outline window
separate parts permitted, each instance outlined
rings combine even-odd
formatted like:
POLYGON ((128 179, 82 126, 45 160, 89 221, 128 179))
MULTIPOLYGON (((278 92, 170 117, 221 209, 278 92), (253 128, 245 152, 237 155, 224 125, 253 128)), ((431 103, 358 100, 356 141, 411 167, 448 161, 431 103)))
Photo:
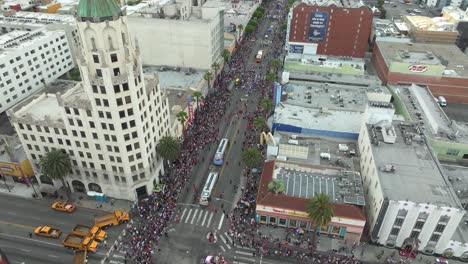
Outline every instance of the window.
POLYGON ((98 77, 102 77, 102 70, 100 69, 96 69, 96 74, 98 77))
POLYGON ((112 54, 110 55, 111 59, 111 62, 117 62, 118 61, 117 56, 117 54, 112 54))
POLYGON ((396 228, 393 228, 391 231, 390 235, 397 236, 399 232, 400 229, 396 228))
POLYGON ((101 94, 106 94, 105 86, 99 86, 101 94))
POLYGON ((130 96, 126 96, 125 99, 125 103, 127 104, 131 103, 131 99, 130 96))
POLYGON ((127 129, 128 127, 127 123, 123 123, 121 124, 122 128, 123 129, 127 129))
POLYGON ((439 240, 440 236, 441 235, 435 234, 433 234, 430 239, 430 242, 437 242, 439 240))
POLYGON ((99 63, 99 56, 97 55, 93 55, 93 59, 94 63, 99 63))
POLYGON ((422 229, 423 226, 425 222, 423 221, 418 220, 415 225, 414 228, 415 229, 420 229, 418 230, 422 229))
POLYGON ((400 218, 396 218, 394 225, 395 226, 401 226, 404 220, 405 219, 400 218))
POLYGON ((133 174, 132 179, 134 182, 138 180, 138 175, 134 175, 133 174))
POLYGON ((113 70, 114 76, 119 76, 120 74, 120 69, 118 68, 114 68, 113 70))
POLYGON ((412 231, 410 235, 411 238, 418 238, 418 237, 420 233, 420 231, 412 231))
POLYGON ((118 106, 121 106, 123 103, 122 98, 117 98, 117 100, 116 101, 118 106))
POLYGON ((114 90, 114 93, 120 93, 120 86, 119 85, 115 85, 113 86, 114 90))
POLYGON ((95 128, 95 125, 93 121, 90 121, 89 124, 91 128, 95 128))
POLYGON ((458 156, 459 154, 459 150, 452 149, 448 149, 447 151, 447 155, 458 156))
POLYGON ((436 227, 434 232, 437 232, 442 233, 444 230, 446 226, 447 225, 438 224, 436 227))
POLYGON ((128 83, 123 83, 122 85, 123 91, 128 91, 129 89, 128 83))

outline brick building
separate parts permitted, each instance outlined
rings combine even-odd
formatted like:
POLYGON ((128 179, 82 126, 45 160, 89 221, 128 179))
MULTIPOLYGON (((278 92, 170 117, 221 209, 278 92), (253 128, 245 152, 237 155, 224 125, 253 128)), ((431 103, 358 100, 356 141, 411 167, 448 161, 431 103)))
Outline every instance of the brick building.
POLYGON ((368 47, 367 43, 371 30, 373 15, 371 10, 360 2, 356 1, 343 0, 341 1, 318 1, 302 2, 292 7, 288 16, 287 40, 286 47, 290 52, 316 55, 324 55, 363 58, 368 47))
POLYGON ((450 102, 468 103, 468 57, 459 50, 456 45, 421 43, 402 43, 386 41, 377 41, 373 51, 372 60, 377 73, 382 82, 390 84, 408 84, 412 83, 428 86, 434 96, 443 96, 450 102))

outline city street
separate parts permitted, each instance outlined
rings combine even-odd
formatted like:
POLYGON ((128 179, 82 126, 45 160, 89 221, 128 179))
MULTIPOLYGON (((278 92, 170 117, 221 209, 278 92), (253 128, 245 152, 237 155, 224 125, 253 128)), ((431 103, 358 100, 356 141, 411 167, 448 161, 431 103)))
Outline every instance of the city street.
MULTIPOLYGON (((71 213, 58 212, 51 209, 49 200, 34 200, 4 195, 0 195, 0 199, 7 202, 0 203, 0 246, 8 257, 11 263, 41 264, 46 263, 71 263, 73 259, 73 251, 65 248, 62 244, 63 239, 68 235, 76 224, 81 224, 89 226, 94 225, 94 217, 105 214, 105 212, 79 207, 75 212, 71 213), (59 239, 53 239, 33 236, 29 239, 29 233, 34 231, 34 227, 45 225, 60 229, 63 233, 59 239)), ((101 244, 96 253, 89 254, 89 263, 97 263, 105 254, 106 250, 101 244)), ((109 244, 115 239, 121 231, 123 227, 114 227, 106 230, 109 244)))

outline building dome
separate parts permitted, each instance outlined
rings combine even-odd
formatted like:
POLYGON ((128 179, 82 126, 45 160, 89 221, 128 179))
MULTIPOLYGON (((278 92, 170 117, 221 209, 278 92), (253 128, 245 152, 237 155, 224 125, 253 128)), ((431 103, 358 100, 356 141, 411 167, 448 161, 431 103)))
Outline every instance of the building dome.
POLYGON ((84 22, 84 21, 99 22, 114 20, 116 17, 120 17, 123 13, 120 8, 114 0, 80 0, 79 2, 77 14, 78 20, 84 22))

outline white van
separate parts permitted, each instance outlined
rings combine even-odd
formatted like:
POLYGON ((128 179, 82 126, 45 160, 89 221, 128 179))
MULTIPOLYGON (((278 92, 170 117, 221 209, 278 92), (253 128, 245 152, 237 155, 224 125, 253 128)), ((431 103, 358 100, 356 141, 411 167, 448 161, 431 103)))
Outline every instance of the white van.
POLYGON ((443 107, 447 106, 447 102, 445 98, 443 96, 439 96, 438 98, 438 102, 441 107, 443 107))

